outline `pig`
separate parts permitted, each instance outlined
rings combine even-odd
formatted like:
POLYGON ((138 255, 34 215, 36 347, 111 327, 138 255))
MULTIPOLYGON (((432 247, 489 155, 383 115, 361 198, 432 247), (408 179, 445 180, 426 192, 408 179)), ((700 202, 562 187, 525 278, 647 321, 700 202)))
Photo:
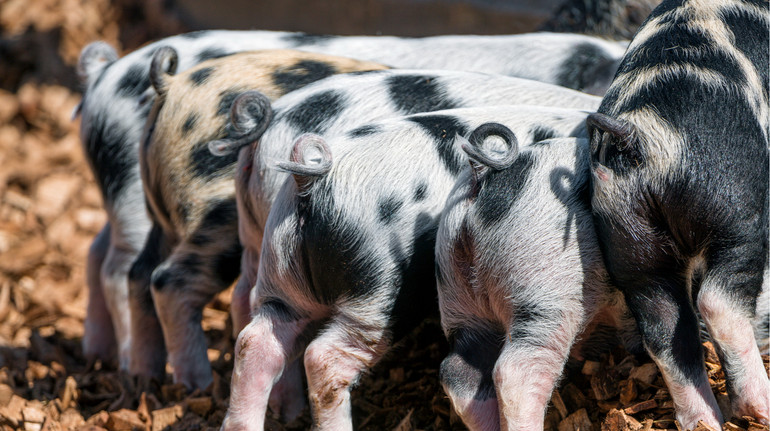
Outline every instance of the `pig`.
MULTIPOLYGON (((392 344, 436 308, 434 249, 438 217, 456 178, 466 160, 454 138, 493 118, 510 126, 525 144, 547 131, 555 137, 585 134, 585 110, 519 105, 455 109, 418 114, 370 123, 333 135, 304 134, 298 137, 287 160, 277 162, 277 168, 293 176, 286 179, 275 196, 265 223, 256 282, 251 298, 252 320, 237 337, 229 408, 222 430, 262 430, 272 388, 298 359, 304 362, 314 429, 343 430, 352 428, 350 390, 362 373, 378 362, 392 344)), ((238 191, 240 224, 254 216, 242 213, 254 199, 250 187, 238 191)), ((266 151, 264 135, 256 151, 266 151)))
POLYGON ((630 352, 639 350, 634 321, 627 309, 621 293, 611 284, 602 260, 588 198, 589 173, 588 140, 584 137, 547 139, 519 149, 515 134, 503 124, 493 122, 481 125, 466 138, 458 137, 458 144, 468 155, 471 164, 459 175, 440 218, 435 250, 438 299, 442 328, 450 344, 450 352, 440 365, 440 380, 456 412, 470 430, 543 430, 546 408, 577 337, 584 337, 592 320, 598 317, 613 324, 630 352))
MULTIPOLYGON (((168 45, 179 52, 177 69, 183 71, 200 62, 248 50, 263 49, 294 49, 359 58, 400 67, 478 70, 530 78, 599 93, 607 86, 624 49, 621 44, 581 35, 541 33, 505 36, 446 36, 422 38, 313 36, 301 33, 258 31, 201 31, 167 38, 139 49, 120 59, 113 48, 104 42, 94 42, 83 49, 77 66, 84 88, 83 98, 76 112, 81 116, 80 134, 84 152, 101 192, 108 220, 90 249, 87 262, 89 301, 83 343, 85 356, 107 360, 113 356, 116 348, 120 369, 129 369, 131 345, 129 313, 126 304, 128 296, 128 272, 146 240, 152 225, 146 214, 138 163, 138 148, 143 128, 152 106, 153 91, 149 79, 150 62, 156 50, 168 45)), ((281 85, 281 74, 276 77, 276 85, 281 85)))
POLYGON ((588 117, 591 136, 592 207, 604 259, 613 283, 621 289, 636 320, 646 350, 659 367, 673 399, 677 418, 684 428, 694 428, 699 419, 716 428, 724 421, 705 372, 695 309, 702 316, 725 371, 733 416, 750 415, 767 424, 770 417, 770 384, 757 347, 752 322, 757 312, 767 312, 767 305, 757 302, 768 289, 769 175, 768 135, 770 128, 768 53, 768 3, 764 1, 726 1, 665 0, 655 9, 630 44, 619 69, 597 113, 588 117))
MULTIPOLYGON (((156 50, 151 66, 150 79, 157 94, 139 152, 141 178, 152 226, 147 242, 129 271, 132 349, 129 371, 133 374, 161 379, 165 374, 166 347, 175 382, 182 382, 189 388, 205 388, 212 382, 212 375, 206 352, 207 344, 200 323, 203 307, 218 293, 233 283, 240 273, 241 246, 238 240, 234 188, 235 157, 213 157, 208 150, 208 141, 225 138, 235 132, 229 122, 232 99, 245 90, 259 90, 270 100, 332 74, 383 69, 381 64, 321 54, 290 50, 268 50, 238 53, 231 56, 205 61, 177 75, 173 75, 178 59, 176 51, 168 46, 156 50)), ((260 125, 267 128, 268 118, 260 125)))

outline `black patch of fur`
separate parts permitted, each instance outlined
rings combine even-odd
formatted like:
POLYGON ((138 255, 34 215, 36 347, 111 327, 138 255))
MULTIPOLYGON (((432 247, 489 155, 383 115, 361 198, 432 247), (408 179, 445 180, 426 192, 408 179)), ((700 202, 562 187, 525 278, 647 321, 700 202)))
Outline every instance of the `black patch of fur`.
POLYGON ((423 112, 429 112, 447 109, 451 109, 457 107, 457 103, 446 97, 445 91, 441 87, 436 81, 436 77, 417 75, 398 75, 387 78, 387 84, 390 97, 394 105, 405 114, 411 114, 423 112))
MULTIPOLYGON (((106 202, 114 202, 124 189, 138 174, 136 167, 138 166, 138 154, 126 140, 129 135, 120 122, 107 122, 113 117, 101 112, 90 118, 91 124, 85 140, 85 148, 93 171, 106 202)), ((139 119, 144 122, 146 117, 139 119)))
POLYGON ((344 108, 344 99, 343 95, 333 90, 329 90, 314 95, 308 98, 299 105, 295 107, 286 113, 286 117, 294 128, 303 133, 312 133, 321 134, 326 130, 327 124, 339 115, 344 108))
POLYGON ((378 203, 378 215, 379 221, 387 225, 391 223, 397 215, 398 212, 404 203, 403 201, 394 197, 388 197, 390 198, 381 199, 378 203))
POLYGON ((534 126, 530 132, 532 135, 532 142, 536 143, 545 140, 553 138, 560 136, 560 134, 555 130, 549 127, 542 125, 534 126))
POLYGON ((612 58, 602 48, 590 43, 577 44, 572 55, 563 62, 560 66, 556 82, 560 85, 571 89, 582 90, 600 82, 605 82, 609 83, 616 70, 613 66, 617 60, 612 58))
POLYGON ((243 91, 237 88, 231 88, 220 93, 220 99, 217 108, 216 115, 230 115, 231 108, 234 101, 243 91))
POLYGON ((331 40, 336 37, 332 35, 320 35, 303 33, 299 33, 293 33, 286 35, 281 38, 284 41, 291 43, 296 47, 307 45, 316 45, 331 40))
POLYGON ((496 397, 493 379, 493 369, 502 348, 504 337, 502 333, 488 329, 469 329, 461 328, 453 331, 450 335, 449 340, 451 347, 450 353, 442 362, 440 368, 440 380, 446 388, 461 397, 470 398, 481 401, 496 397))
POLYGON ((294 65, 276 70, 272 75, 273 83, 279 87, 286 93, 296 90, 316 81, 326 78, 337 73, 337 69, 333 65, 323 62, 311 60, 301 60, 294 65))
POLYGON ((121 96, 126 97, 140 97, 150 86, 148 67, 144 65, 136 64, 131 66, 121 78, 117 86, 116 93, 121 96))
POLYGON ((421 182, 415 187, 414 191, 413 198, 415 202, 419 202, 423 200, 427 197, 427 192, 428 184, 425 182, 421 182))
POLYGON ((377 133, 380 131, 378 126, 374 125, 365 125, 354 129, 348 132, 348 137, 353 138, 363 137, 372 135, 377 133))
POLYGON ((197 59, 199 63, 207 60, 225 57, 233 54, 220 48, 209 48, 202 51, 197 55, 197 59))
POLYGON ((211 74, 215 71, 215 67, 205 67, 194 72, 189 75, 189 78, 193 86, 199 86, 205 83, 211 74))
POLYGON ((232 226, 237 224, 237 207, 234 199, 227 199, 223 200, 215 200, 207 203, 207 209, 203 219, 200 223, 200 228, 190 236, 188 242, 193 245, 200 247, 204 247, 211 243, 217 242, 222 240, 222 235, 219 227, 223 227, 232 226))
POLYGON ((202 178, 211 179, 221 175, 225 175, 231 172, 231 168, 237 163, 238 152, 232 152, 223 156, 216 156, 211 153, 208 146, 208 139, 194 145, 190 155, 189 165, 195 175, 202 178))
POLYGON ((196 125, 199 119, 199 115, 193 112, 188 115, 183 124, 181 128, 181 132, 183 137, 188 135, 193 129, 196 125))
POLYGON ((519 155, 513 164, 506 169, 498 171, 490 170, 480 180, 480 189, 476 201, 476 209, 482 222, 487 225, 498 222, 503 219, 518 198, 528 178, 529 174, 535 163, 535 156, 530 152, 526 152, 519 155))
POLYGON ((301 316, 292 309, 282 300, 278 298, 270 298, 265 300, 257 312, 259 314, 265 314, 270 316, 270 317, 282 322, 289 322, 298 320, 301 316))
POLYGON ((304 255, 303 260, 312 295, 323 304, 332 304, 341 297, 355 298, 365 296, 371 293, 373 289, 382 287, 385 275, 382 256, 380 256, 370 238, 363 235, 361 229, 337 211, 333 199, 333 194, 328 185, 314 188, 312 201, 299 208, 301 248, 304 255))
POLYGON ((465 165, 466 161, 459 153, 454 145, 456 135, 467 136, 469 132, 468 127, 462 121, 455 117, 444 115, 422 115, 418 116, 410 117, 409 120, 419 125, 430 135, 435 139, 436 146, 439 156, 446 167, 453 175, 457 175, 465 165))

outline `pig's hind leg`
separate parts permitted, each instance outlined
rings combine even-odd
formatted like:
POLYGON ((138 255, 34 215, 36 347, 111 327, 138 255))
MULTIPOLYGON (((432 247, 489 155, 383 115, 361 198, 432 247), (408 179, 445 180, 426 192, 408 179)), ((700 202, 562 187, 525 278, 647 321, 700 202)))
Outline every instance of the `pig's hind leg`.
POLYGON ((391 318, 390 308, 381 300, 367 296, 336 305, 337 310, 327 325, 305 350, 304 363, 308 381, 308 390, 314 424, 313 428, 317 430, 352 430, 350 391, 364 372, 380 360, 390 345, 390 334, 387 329, 391 318))
POLYGON ((504 333, 500 330, 494 330, 487 328, 456 328, 451 331, 449 336, 451 348, 449 355, 442 361, 440 369, 440 380, 445 391, 448 395, 456 412, 470 430, 494 431, 500 429, 500 418, 492 373, 503 343, 504 333))
POLYGON ((110 243, 110 226, 108 222, 94 239, 89 250, 87 264, 87 283, 89 291, 89 295, 86 318, 84 323, 83 352, 88 359, 99 359, 103 361, 109 361, 115 357, 116 341, 114 329, 105 296, 101 275, 101 271, 110 243))
POLYGON ((755 337, 752 322, 756 309, 755 302, 762 288, 764 263, 762 241, 746 241, 738 243, 730 248, 720 248, 718 244, 713 244, 707 272, 697 297, 697 305, 712 338, 727 378, 727 386, 735 416, 748 415, 755 417, 766 424, 770 418, 770 382, 765 371, 755 337))
MULTIPOLYGON (((222 431, 245 430, 263 431, 268 405, 278 401, 288 402, 283 396, 272 392, 282 391, 282 385, 292 392, 297 388, 297 375, 299 375, 299 387, 301 391, 301 371, 296 369, 307 339, 304 335, 309 330, 311 321, 308 317, 301 316, 279 299, 266 301, 256 312, 251 322, 240 333, 235 344, 235 358, 231 384, 230 406, 222 427, 222 431)), ((291 406, 281 406, 283 416, 290 416, 301 410, 304 405, 304 395, 294 393, 300 398, 294 400, 291 406)))

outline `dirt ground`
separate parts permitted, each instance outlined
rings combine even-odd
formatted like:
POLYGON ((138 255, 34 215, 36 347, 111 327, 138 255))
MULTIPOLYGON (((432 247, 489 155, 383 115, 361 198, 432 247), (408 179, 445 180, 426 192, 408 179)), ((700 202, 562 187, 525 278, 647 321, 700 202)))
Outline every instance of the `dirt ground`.
MULTIPOLYGON (((81 47, 98 38, 129 51, 145 41, 185 30, 178 20, 157 1, 7 0, 0 4, 0 237, 0 430, 196 430, 217 429, 227 410, 233 347, 228 314, 229 292, 224 292, 205 310, 203 322, 208 337, 215 382, 210 388, 190 394, 168 379, 145 386, 118 372, 112 364, 87 363, 80 348, 87 297, 84 275, 86 254, 91 241, 106 220, 99 192, 82 154, 78 135, 79 121, 70 118, 80 97, 73 67, 81 47)), ((674 429, 672 402, 655 365, 635 359, 618 347, 591 361, 571 363, 546 415, 547 429, 561 431, 588 430, 606 431, 674 429)), ((356 430, 463 430, 438 382, 438 367, 448 348, 437 322, 430 320, 400 343, 353 391, 353 411, 356 430)), ((720 404, 727 405, 723 375, 713 350, 707 342, 707 370, 720 404)), ((310 428, 308 410, 289 426, 268 419, 268 430, 297 430, 310 428)), ((725 429, 768 430, 750 418, 733 418, 725 429)))

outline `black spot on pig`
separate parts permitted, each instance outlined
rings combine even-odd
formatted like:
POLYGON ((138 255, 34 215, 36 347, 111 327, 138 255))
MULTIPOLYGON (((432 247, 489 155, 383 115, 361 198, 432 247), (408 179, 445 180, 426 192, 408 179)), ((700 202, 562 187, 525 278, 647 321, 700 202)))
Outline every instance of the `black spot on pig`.
POLYGON ((118 95, 125 97, 140 97, 150 86, 148 67, 138 64, 136 64, 131 66, 121 78, 118 83, 116 91, 118 95))
POLYGON ((208 245, 222 240, 223 236, 221 230, 217 227, 225 227, 237 224, 237 207, 234 199, 220 199, 207 202, 206 207, 206 212, 200 223, 200 228, 189 237, 190 244, 200 247, 204 247, 208 245))
POLYGON ((556 80, 557 84, 569 88, 580 90, 589 88, 598 83, 604 83, 609 84, 616 70, 616 64, 618 60, 611 57, 603 50, 599 47, 590 43, 583 43, 578 45, 573 49, 573 54, 560 65, 556 80))
POLYGON ((278 298, 268 298, 263 303, 258 310, 257 314, 267 315, 280 321, 285 322, 295 321, 299 319, 300 315, 292 309, 282 300, 278 298))
POLYGON ((535 159, 531 152, 526 152, 519 155, 511 166, 503 170, 498 171, 490 170, 480 180, 480 189, 476 201, 476 209, 482 222, 487 225, 495 223, 503 219, 519 196, 529 176, 530 171, 535 163, 535 159))
POLYGON ((400 208, 403 206, 404 202, 394 197, 388 197, 390 198, 381 199, 378 203, 378 215, 379 221, 385 224, 389 224, 393 221, 397 214, 400 208))
POLYGON ((181 35, 182 38, 191 39, 198 39, 206 36, 206 35, 210 32, 205 30, 201 30, 199 31, 195 31, 186 33, 181 35))
POLYGON ((207 60, 225 57, 233 54, 219 48, 208 48, 198 54, 197 57, 198 62, 202 62, 207 60))
POLYGON ((293 44, 295 48, 304 45, 312 45, 321 44, 328 41, 333 39, 336 36, 328 35, 322 35, 310 34, 299 32, 301 33, 292 33, 281 37, 283 41, 293 44))
POLYGON ((492 373, 496 362, 502 348, 504 338, 503 333, 489 329, 475 329, 457 328, 450 334, 449 339, 451 350, 449 354, 442 362, 440 368, 440 379, 443 385, 450 391, 463 398, 470 398, 481 401, 496 397, 492 373))
POLYGON ((553 314, 543 310, 534 304, 520 304, 514 311, 514 321, 508 331, 510 339, 515 342, 518 341, 524 341, 531 336, 536 339, 538 335, 537 332, 533 333, 533 329, 536 331, 543 328, 550 320, 557 320, 559 316, 554 316, 553 314))
POLYGON ((190 155, 189 165, 192 170, 193 174, 199 177, 207 179, 211 179, 221 175, 226 175, 231 172, 231 168, 237 163, 238 152, 234 152, 221 156, 216 156, 211 153, 208 146, 208 140, 195 144, 190 155))
POLYGON ((374 125, 365 125, 354 129, 348 132, 348 136, 351 138, 355 138, 369 136, 374 134, 379 133, 380 130, 378 126, 374 125))
POLYGON ((300 228, 301 248, 312 295, 324 304, 331 304, 341 297, 356 298, 370 294, 375 287, 380 287, 384 278, 383 258, 368 237, 364 236, 363 232, 357 224, 337 213, 333 198, 333 191, 329 185, 323 185, 313 190, 313 203, 304 207, 299 214, 302 221, 300 228))
POLYGON ((425 199, 427 195, 427 190, 428 186, 426 182, 421 182, 415 187, 414 191, 413 198, 415 202, 419 202, 425 199))
MULTIPOLYGON (((132 150, 131 146, 126 144, 128 133, 120 123, 108 122, 110 117, 103 114, 97 114, 90 119, 90 128, 86 134, 85 148, 91 162, 98 183, 106 202, 113 202, 120 196, 127 185, 131 183, 138 174, 136 170, 138 163, 138 153, 132 150)), ((138 119, 144 123, 146 117, 138 119)))
POLYGON ((237 88, 231 88, 220 93, 220 99, 217 108, 216 115, 230 115, 231 108, 234 101, 243 91, 237 88))
POLYGON ((195 127, 200 117, 195 113, 190 113, 185 120, 181 128, 181 132, 183 137, 187 136, 195 127))
POLYGON ((532 137, 532 141, 535 143, 545 140, 557 137, 560 135, 557 131, 547 126, 542 125, 538 125, 533 127, 530 131, 532 137))
POLYGON ((193 86, 199 86, 205 83, 206 81, 216 69, 213 67, 206 67, 201 69, 197 70, 189 75, 189 78, 193 86))
POLYGON ((454 117, 445 115, 421 115, 408 118, 409 120, 420 125, 426 132, 434 138, 437 150, 440 158, 446 167, 452 174, 457 175, 465 165, 465 160, 458 152, 454 145, 456 135, 467 136, 469 131, 468 127, 458 119, 454 117))
POLYGON ((396 75, 387 79, 388 90, 391 99, 395 106, 405 114, 410 114, 422 112, 429 112, 447 109, 451 109, 457 107, 457 103, 448 98, 445 91, 437 81, 436 77, 417 75, 396 75))
POLYGON ((308 98, 300 104, 286 113, 286 117, 294 128, 301 132, 321 134, 326 130, 327 124, 338 116, 344 108, 344 99, 343 95, 333 90, 329 90, 314 95, 308 98))
POLYGON ((276 70, 272 75, 273 82, 277 86, 285 93, 290 92, 305 86, 311 83, 328 77, 337 73, 336 68, 330 64, 318 61, 308 60, 301 60, 294 65, 276 70))

